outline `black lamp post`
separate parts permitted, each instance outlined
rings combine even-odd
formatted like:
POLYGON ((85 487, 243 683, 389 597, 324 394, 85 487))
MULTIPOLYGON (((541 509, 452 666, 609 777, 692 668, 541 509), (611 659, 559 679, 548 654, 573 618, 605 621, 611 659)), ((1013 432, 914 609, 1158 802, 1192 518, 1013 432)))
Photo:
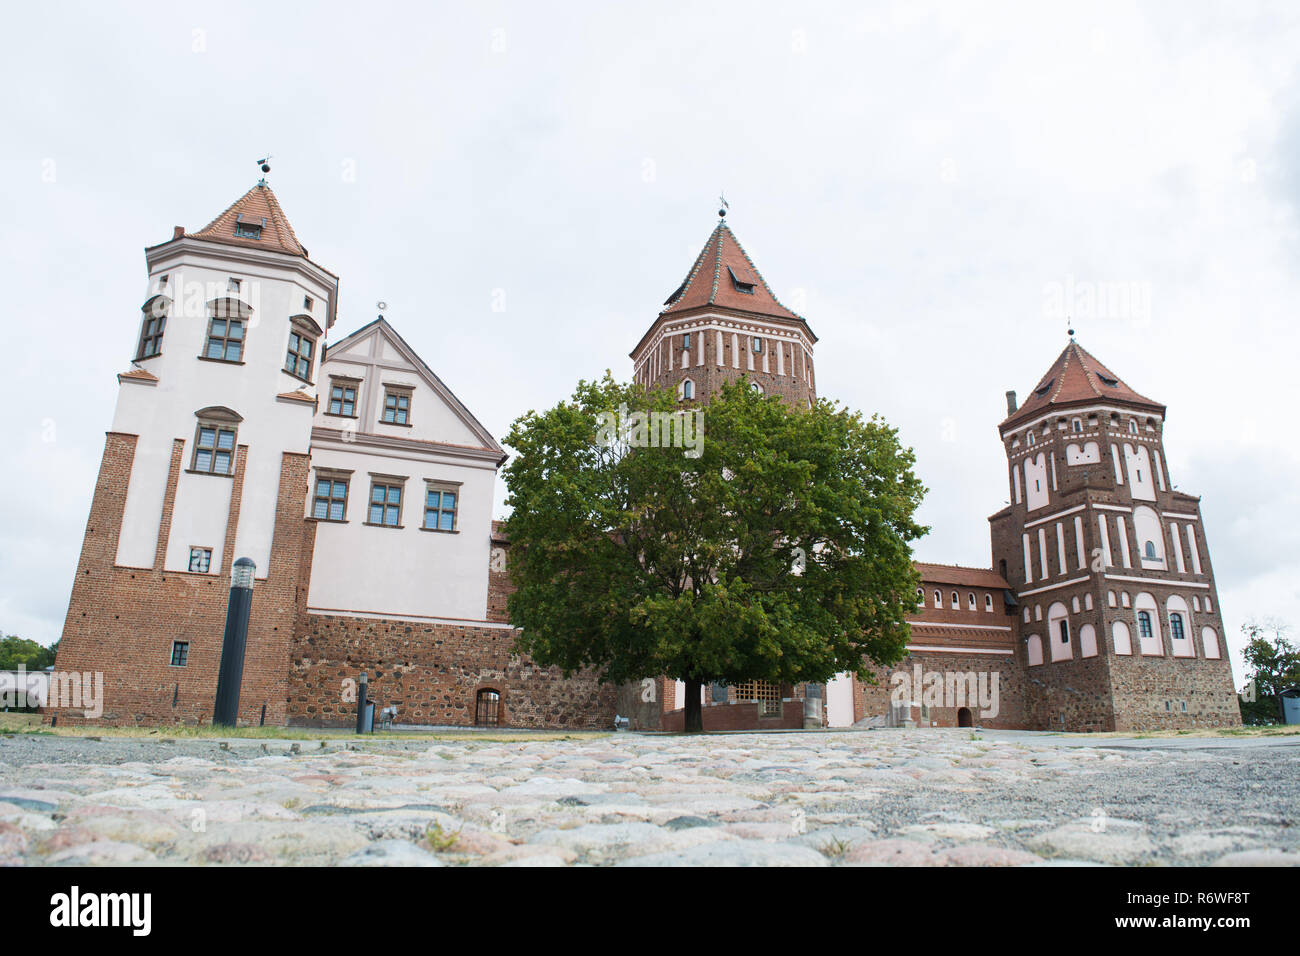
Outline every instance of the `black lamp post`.
POLYGON ((361 672, 357 697, 357 710, 356 733, 360 734, 367 731, 366 722, 368 698, 368 676, 367 672, 361 672))
POLYGON ((242 557, 234 562, 214 706, 213 726, 236 726, 252 596, 255 564, 250 558, 242 557))

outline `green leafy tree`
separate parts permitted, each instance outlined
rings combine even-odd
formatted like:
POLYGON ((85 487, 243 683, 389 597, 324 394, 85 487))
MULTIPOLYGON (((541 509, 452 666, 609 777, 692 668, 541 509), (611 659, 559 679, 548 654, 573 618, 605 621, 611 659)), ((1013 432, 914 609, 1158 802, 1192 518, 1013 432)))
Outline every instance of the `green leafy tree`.
POLYGON ((54 663, 57 643, 51 647, 45 647, 32 640, 24 639, 16 635, 7 635, 0 642, 0 670, 15 670, 21 664, 29 671, 42 669, 54 663))
POLYGON ((512 513, 504 526, 512 541, 510 621, 522 630, 517 649, 568 673, 590 667, 613 683, 665 675, 686 683, 686 730, 701 730, 700 687, 706 683, 825 681, 846 670, 867 678, 873 666, 893 664, 903 656, 918 583, 909 544, 928 531, 913 520, 925 490, 912 471, 914 455, 900 445, 895 429, 822 401, 800 410, 739 383, 725 386, 706 407, 683 410, 672 394, 617 383, 607 374, 601 382, 580 382, 571 400, 519 417, 506 440, 517 452, 505 473, 512 513), (664 424, 677 421, 688 440, 665 448, 664 424))
POLYGON ((1287 628, 1282 624, 1252 622, 1243 626, 1242 630, 1247 638, 1247 644, 1243 652, 1248 681, 1246 693, 1238 698, 1244 724, 1276 724, 1281 718, 1279 693, 1288 687, 1300 684, 1300 650, 1286 636, 1287 628))

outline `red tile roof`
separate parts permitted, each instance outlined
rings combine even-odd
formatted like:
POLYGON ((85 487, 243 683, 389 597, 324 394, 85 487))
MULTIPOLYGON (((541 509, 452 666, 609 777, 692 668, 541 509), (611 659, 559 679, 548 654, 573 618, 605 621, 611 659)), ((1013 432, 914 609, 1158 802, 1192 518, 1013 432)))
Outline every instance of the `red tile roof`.
POLYGON ((279 203, 269 186, 260 182, 237 200, 205 227, 197 232, 184 234, 189 237, 244 247, 267 249, 308 258, 307 250, 300 244, 279 203), (235 234, 237 221, 262 227, 260 238, 241 237, 235 234))
POLYGON ((1140 405, 1163 412, 1164 406, 1134 391, 1094 357, 1072 340, 1058 357, 1023 404, 1001 424, 1003 430, 1027 420, 1053 406, 1103 401, 1140 405))
POLYGON ((915 567, 921 575, 923 583, 951 584, 961 586, 997 589, 1009 589, 1009 585, 1002 576, 991 569, 919 562, 914 562, 915 567))
POLYGON ((676 312, 703 306, 717 306, 800 321, 804 319, 780 303, 724 221, 719 221, 681 286, 670 296, 661 313, 676 312), (739 291, 742 284, 747 285, 753 292, 739 291))
POLYGON ((155 384, 159 382, 159 378, 146 370, 138 368, 133 368, 128 371, 123 373, 119 373, 117 377, 120 382, 126 379, 138 381, 150 384, 155 384))

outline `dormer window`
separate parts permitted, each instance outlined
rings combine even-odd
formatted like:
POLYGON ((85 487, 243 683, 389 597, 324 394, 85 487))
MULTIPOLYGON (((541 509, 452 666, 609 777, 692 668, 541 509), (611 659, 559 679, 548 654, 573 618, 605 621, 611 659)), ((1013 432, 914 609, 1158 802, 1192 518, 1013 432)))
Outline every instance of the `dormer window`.
POLYGON ((237 214, 234 230, 234 235, 241 238, 260 239, 265 222, 263 217, 260 222, 255 223, 251 222, 247 222, 242 219, 242 214, 237 214))
POLYGON ((1035 391, 1035 395, 1041 396, 1045 395, 1052 387, 1054 383, 1054 378, 1049 380, 1035 391))
POLYGON ((1118 386, 1118 381, 1117 379, 1098 374, 1098 377, 1103 384, 1114 389, 1118 386))
POLYGON ((728 271, 732 279, 734 288, 739 292, 750 295, 754 294, 755 280, 743 269, 738 269, 728 266, 728 271))

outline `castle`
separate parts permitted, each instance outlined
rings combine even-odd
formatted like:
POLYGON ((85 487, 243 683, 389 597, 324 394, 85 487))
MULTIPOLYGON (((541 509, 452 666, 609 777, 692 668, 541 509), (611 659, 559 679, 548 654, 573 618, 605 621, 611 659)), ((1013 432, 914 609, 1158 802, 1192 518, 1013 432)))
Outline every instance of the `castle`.
MULTIPOLYGON (((615 689, 588 673, 569 676, 515 654, 506 612, 509 544, 490 517, 495 481, 507 454, 383 316, 335 341, 338 277, 311 259, 264 180, 197 232, 176 227, 170 239, 145 250, 149 287, 103 454, 55 669, 104 674, 103 722, 117 724, 205 723, 211 721, 232 564, 245 557, 256 566, 238 716, 240 724, 344 726, 355 720, 354 682, 366 671, 372 699, 397 708, 397 724, 609 728, 618 712, 642 730, 682 727, 682 685, 662 677, 615 689)), ((1011 392, 1001 426, 1013 503, 991 517, 991 568, 917 564, 921 578, 907 659, 866 682, 846 673, 826 684, 716 686, 704 689, 705 729, 891 724, 1109 730, 1230 725, 1240 723, 1198 499, 1170 485, 1161 441, 1165 407, 1137 393, 1072 340, 1021 406, 1011 392)), ((705 403, 723 381, 745 377, 753 387, 800 406, 816 399, 813 329, 779 301, 722 219, 688 273, 630 354, 638 383, 675 389, 682 403, 705 403)), ((86 720, 74 710, 59 710, 61 720, 86 720)))

